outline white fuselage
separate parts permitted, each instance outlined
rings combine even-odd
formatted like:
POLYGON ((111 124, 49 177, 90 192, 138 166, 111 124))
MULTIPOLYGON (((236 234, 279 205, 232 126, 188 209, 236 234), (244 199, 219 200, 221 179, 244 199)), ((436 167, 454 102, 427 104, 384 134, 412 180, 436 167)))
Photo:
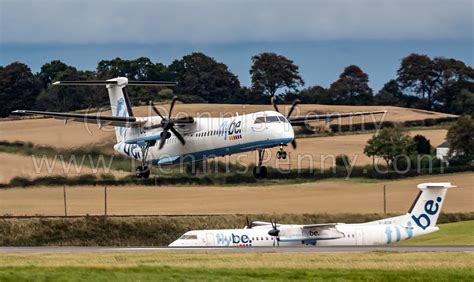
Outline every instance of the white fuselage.
POLYGON ((178 239, 170 244, 169 247, 238 247, 289 246, 314 245, 319 246, 353 246, 383 245, 392 243, 431 233, 437 231, 439 227, 430 227, 424 230, 410 227, 405 227, 399 224, 384 224, 378 221, 376 222, 357 224, 337 224, 332 234, 339 234, 335 237, 330 236, 325 239, 321 238, 321 233, 315 232, 311 230, 304 230, 302 225, 283 225, 279 226, 280 232, 279 238, 271 236, 267 233, 273 228, 270 226, 261 226, 252 228, 236 229, 210 230, 200 230, 190 231, 186 233, 178 239))
MULTIPOLYGON (((183 162, 192 162, 214 157, 229 155, 264 148, 268 148, 291 142, 294 138, 293 128, 280 113, 273 111, 265 111, 251 114, 220 118, 193 118, 195 123, 177 128, 187 143, 183 146, 172 133, 161 150, 158 147, 161 129, 147 130, 142 132, 138 129, 123 128, 124 139, 130 144, 127 144, 123 141, 115 145, 114 149, 124 155, 140 160, 143 156, 140 147, 136 142, 154 140, 158 141, 150 148, 146 158, 146 162, 155 165, 168 165, 183 162), (266 122, 259 122, 259 117, 266 117, 266 122)), ((159 124, 160 117, 152 117, 147 121, 147 125, 159 124)))

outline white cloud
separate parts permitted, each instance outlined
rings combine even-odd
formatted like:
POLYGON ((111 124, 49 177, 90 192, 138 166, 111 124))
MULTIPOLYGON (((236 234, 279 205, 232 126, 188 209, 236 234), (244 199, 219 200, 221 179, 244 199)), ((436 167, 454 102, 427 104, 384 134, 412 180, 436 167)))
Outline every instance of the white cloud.
POLYGON ((0 42, 17 42, 34 43, 51 42, 74 43, 102 43, 121 42, 160 43, 173 42, 220 43, 250 41, 301 41, 343 39, 416 39, 473 38, 473 0, 377 0, 271 1, 233 1, 229 0, 177 1, 123 1, 103 0, 99 1, 45 0, 0 0, 1 17, 0 42))

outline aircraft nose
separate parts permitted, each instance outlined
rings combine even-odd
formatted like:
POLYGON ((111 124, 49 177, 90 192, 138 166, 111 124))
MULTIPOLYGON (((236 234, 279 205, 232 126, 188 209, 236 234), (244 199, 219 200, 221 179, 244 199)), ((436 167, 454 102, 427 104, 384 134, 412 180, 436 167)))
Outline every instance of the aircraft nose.
POLYGON ((284 137, 283 138, 290 140, 289 142, 291 142, 295 137, 294 131, 291 125, 287 123, 285 123, 282 128, 282 133, 280 134, 284 137))
POLYGON ((173 241, 170 245, 169 243, 168 247, 177 247, 179 244, 178 240, 173 241))

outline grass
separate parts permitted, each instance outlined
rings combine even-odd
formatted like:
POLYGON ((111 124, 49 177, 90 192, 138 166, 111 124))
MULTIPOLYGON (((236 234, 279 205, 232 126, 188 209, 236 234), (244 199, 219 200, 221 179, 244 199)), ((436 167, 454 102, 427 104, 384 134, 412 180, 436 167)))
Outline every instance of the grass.
POLYGON ((315 281, 343 281, 347 280, 384 281, 472 281, 474 277, 473 271, 469 269, 450 270, 440 269, 400 270, 380 270, 364 269, 356 270, 334 269, 288 269, 282 268, 274 269, 216 269, 196 268, 188 269, 169 267, 140 267, 118 268, 98 268, 56 267, 52 268, 22 267, 8 268, 0 267, 0 280, 5 281, 110 281, 205 281, 213 280, 224 281, 306 281, 310 280, 315 281))
POLYGON ((403 242, 397 245, 474 245, 474 220, 466 221, 453 223, 441 224, 439 231, 428 235, 419 237, 409 240, 403 242))
POLYGON ((406 253, 375 252, 358 254, 320 253, 235 253, 218 252, 199 253, 153 252, 149 253, 62 253, 44 254, 32 253, 0 254, 0 281, 33 280, 37 281, 54 280, 82 281, 135 280, 147 281, 152 280, 259 280, 285 281, 290 280, 351 280, 396 281, 416 280, 421 281, 473 281, 474 273, 471 263, 474 258, 473 253, 449 252, 435 254, 428 252, 406 253))
MULTIPOLYGON (((0 220, 0 246, 148 246, 166 246, 184 233, 192 229, 225 229, 242 227, 246 221, 246 215, 215 215, 213 216, 178 216, 128 217, 124 218, 116 217, 105 218, 101 217, 55 218, 9 218, 0 220)), ((388 217, 393 215, 371 214, 305 214, 251 215, 247 216, 251 220, 260 220, 265 221, 276 220, 281 223, 303 224, 316 223, 341 222, 357 223, 366 222, 388 217)), ((473 245, 472 238, 468 231, 473 224, 474 212, 464 214, 441 214, 440 221, 445 222, 453 222, 463 220, 472 220, 465 225, 461 224, 465 229, 459 228, 459 234, 456 241, 443 232, 440 236, 440 240, 435 243, 439 245, 450 245, 454 244, 473 245)), ((440 232, 444 230, 444 225, 440 225, 440 232)))

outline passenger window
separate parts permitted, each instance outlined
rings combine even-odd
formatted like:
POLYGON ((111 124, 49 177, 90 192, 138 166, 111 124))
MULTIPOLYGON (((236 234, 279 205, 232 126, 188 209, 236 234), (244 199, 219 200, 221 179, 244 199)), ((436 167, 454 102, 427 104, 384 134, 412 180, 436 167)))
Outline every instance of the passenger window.
POLYGON ((267 116, 266 118, 266 122, 269 123, 275 122, 279 122, 279 120, 277 116, 267 116))
POLYGON ((265 117, 257 117, 255 121, 255 123, 265 123, 265 117))

